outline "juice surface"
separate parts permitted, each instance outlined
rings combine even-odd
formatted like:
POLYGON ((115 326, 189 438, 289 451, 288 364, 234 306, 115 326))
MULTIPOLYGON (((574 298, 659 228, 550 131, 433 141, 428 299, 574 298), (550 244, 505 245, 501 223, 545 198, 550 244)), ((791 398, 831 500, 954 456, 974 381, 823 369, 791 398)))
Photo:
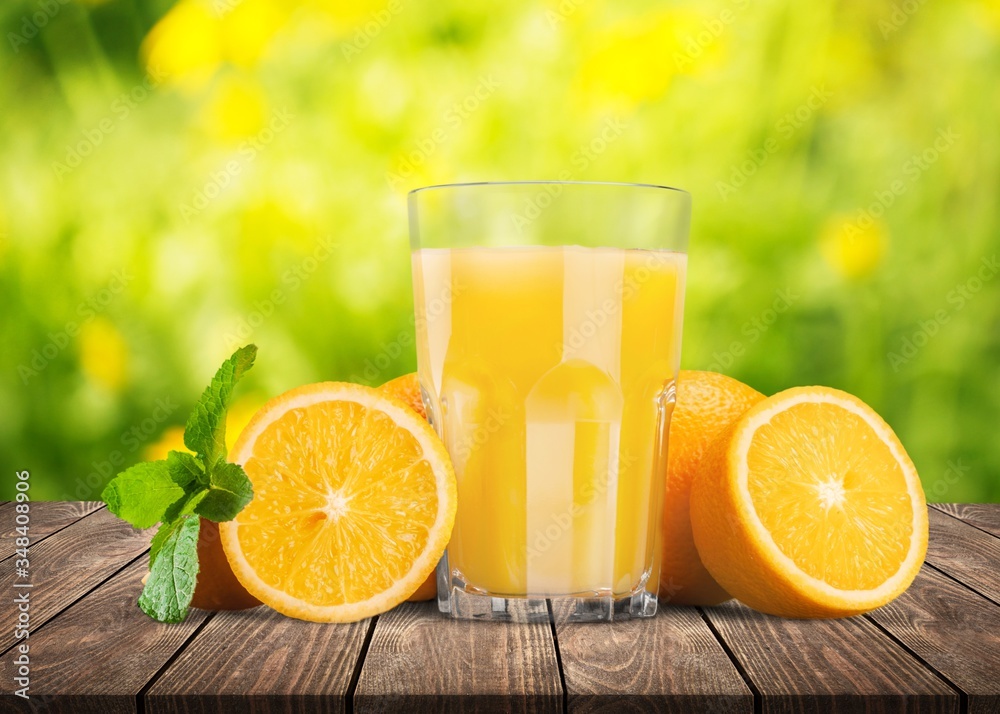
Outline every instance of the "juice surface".
POLYGON ((622 595, 641 589, 657 559, 658 513, 665 464, 666 433, 679 359, 686 256, 676 252, 569 247, 426 249, 415 251, 413 258, 420 381, 430 396, 432 419, 454 461, 459 495, 457 519, 448 550, 449 566, 470 588, 497 596, 600 594, 622 595))

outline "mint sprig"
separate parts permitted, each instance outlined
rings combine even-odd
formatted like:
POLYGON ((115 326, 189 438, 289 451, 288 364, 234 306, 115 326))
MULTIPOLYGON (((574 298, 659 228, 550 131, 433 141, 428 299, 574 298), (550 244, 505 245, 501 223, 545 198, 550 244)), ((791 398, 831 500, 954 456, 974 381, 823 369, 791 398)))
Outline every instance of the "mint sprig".
POLYGON ((185 619, 195 588, 199 569, 197 546, 201 517, 220 523, 233 519, 253 497, 252 484, 241 466, 226 461, 226 414, 237 382, 253 366, 257 351, 256 345, 248 345, 236 351, 220 368, 192 412, 185 427, 184 444, 196 454, 171 450, 166 459, 138 464, 117 475, 103 491, 102 497, 111 512, 137 528, 148 528, 161 523, 150 545, 150 574, 138 601, 139 607, 149 616, 161 622, 180 622, 185 619))

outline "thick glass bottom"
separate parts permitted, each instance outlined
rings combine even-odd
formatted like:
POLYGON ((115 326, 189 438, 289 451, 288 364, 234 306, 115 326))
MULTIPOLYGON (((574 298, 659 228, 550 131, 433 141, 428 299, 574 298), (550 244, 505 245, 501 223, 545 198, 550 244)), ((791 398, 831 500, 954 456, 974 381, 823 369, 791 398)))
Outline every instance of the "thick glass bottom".
POLYGON ((438 570, 438 607, 441 612, 453 618, 513 622, 599 622, 654 617, 657 611, 657 596, 645 589, 645 582, 633 592, 621 596, 591 594, 561 597, 500 597, 472 591, 448 572, 446 556, 438 570))

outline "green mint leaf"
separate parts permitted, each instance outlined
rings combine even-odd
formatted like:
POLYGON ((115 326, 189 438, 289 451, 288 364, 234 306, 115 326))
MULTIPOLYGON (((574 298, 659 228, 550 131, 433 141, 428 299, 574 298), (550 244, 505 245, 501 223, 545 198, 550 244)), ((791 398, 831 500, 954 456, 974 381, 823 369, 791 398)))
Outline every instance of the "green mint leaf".
POLYGON ((193 486, 184 497, 173 504, 167 510, 163 519, 164 522, 172 522, 185 515, 190 515, 194 513, 199 503, 208 493, 208 488, 193 486))
POLYGON ((232 520, 253 497, 252 484, 241 466, 233 463, 219 463, 210 471, 210 483, 206 495, 194 509, 196 513, 217 523, 232 520))
POLYGON ((138 600, 139 607, 148 615, 159 622, 178 623, 184 620, 194 592, 199 568, 197 546, 201 520, 196 516, 187 515, 163 526, 154 538, 156 549, 155 556, 151 548, 151 568, 148 580, 138 600))
POLYGON ((150 570, 165 541, 176 529, 179 524, 179 520, 165 520, 161 524, 152 538, 149 557, 150 570))
POLYGON ((185 428, 184 442, 188 449, 201 455, 206 469, 210 469, 217 461, 226 457, 225 436, 226 432, 225 423, 226 411, 236 383, 253 365, 257 352, 256 346, 251 344, 237 350, 219 369, 208 388, 204 392, 188 420, 185 428))
POLYGON ((173 481, 186 490, 194 483, 207 483, 207 477, 203 467, 194 455, 186 452, 170 451, 166 460, 170 476, 173 481))
POLYGON ((171 478, 167 461, 155 461, 135 465, 118 475, 107 485, 102 493, 102 498, 113 514, 140 529, 149 528, 163 520, 170 506, 186 495, 184 489, 171 478))
POLYGON ((182 517, 190 516, 194 514, 195 509, 200 502, 208 493, 208 489, 204 488, 186 496, 171 506, 151 542, 150 555, 150 567, 151 569, 164 541, 168 538, 181 521, 182 517))

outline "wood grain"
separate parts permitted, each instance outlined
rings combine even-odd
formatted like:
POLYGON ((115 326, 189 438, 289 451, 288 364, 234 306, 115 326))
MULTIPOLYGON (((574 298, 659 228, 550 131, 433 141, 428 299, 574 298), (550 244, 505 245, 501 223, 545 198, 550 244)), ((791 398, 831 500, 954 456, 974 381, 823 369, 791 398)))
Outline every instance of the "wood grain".
MULTIPOLYGON (((105 509, 100 509, 58 532, 30 549, 31 615, 32 631, 37 628, 148 549, 150 534, 134 530, 126 523, 117 519, 105 509)), ((15 558, 0 562, 0 593, 12 593, 15 576, 15 558)), ((0 623, 13 623, 15 615, 15 607, 12 598, 4 596, 0 601, 0 623)), ((12 628, 4 627, 0 629, 0 653, 10 647, 15 642, 12 628)), ((35 503, 35 508, 40 511, 41 503, 35 503)))
MULTIPOLYGON (((743 680, 749 680, 763 712, 958 712, 961 688, 971 713, 1000 711, 1000 606, 987 598, 998 595, 999 540, 985 531, 1000 518, 1000 505, 932 508, 929 561, 909 590, 891 604, 865 617, 823 621, 784 620, 761 615, 735 603, 707 609, 665 608, 656 618, 629 622, 577 624, 548 625, 455 621, 438 614, 434 603, 406 604, 378 618, 376 624, 318 625, 287 619, 265 608, 210 616, 195 610, 183 625, 160 625, 135 607, 150 533, 138 533, 102 509, 68 524, 32 547, 31 633, 32 709, 11 695, 15 649, 0 656, 0 712, 10 711, 93 712, 180 712, 320 712, 354 710, 361 712, 459 711, 552 712, 564 710, 558 662, 562 659, 567 708, 572 711, 749 711, 754 700, 743 680), (366 656, 359 666, 366 633, 372 635, 366 656)), ((13 558, 0 563, 0 592, 13 593, 13 558)), ((62 503, 32 503, 32 514, 43 520, 49 507, 66 514, 62 503)), ((15 607, 6 595, 0 605, 0 622, 13 623, 15 607)), ((0 629, 0 650, 13 644, 13 627, 0 629)))
MULTIPOLYGON (((103 507, 103 503, 98 501, 82 502, 58 501, 60 502, 34 502, 29 504, 29 532, 30 544, 34 545, 52 534, 77 521, 81 518, 103 507)), ((15 552, 16 504, 11 501, 0 505, 0 561, 9 557, 15 552)))
POLYGON ((1000 539, 1000 505, 996 504, 941 504, 937 503, 930 505, 936 509, 953 516, 980 529, 988 532, 1000 539))
POLYGON ((250 610, 218 613, 183 652, 157 680, 145 695, 145 711, 152 714, 182 712, 186 714, 241 714, 248 711, 278 711, 291 713, 346 712, 346 696, 371 621, 343 624, 320 624, 291 619, 263 606, 250 610))
POLYGON ((915 581, 905 593, 888 605, 868 615, 936 670, 968 695, 970 714, 1000 711, 1000 607, 928 567, 924 566, 915 581))
POLYGON ((959 712, 960 699, 956 692, 871 623, 860 617, 836 620, 789 620, 761 614, 734 602, 706 609, 706 614, 761 695, 763 712, 823 712, 838 711, 891 712, 959 712))
MULTIPOLYGON (((30 635, 31 687, 32 702, 45 704, 45 714, 116 714, 136 711, 136 694, 161 669, 209 614, 193 609, 185 622, 180 624, 161 624, 146 616, 136 605, 146 567, 144 562, 136 562, 69 609, 44 628, 30 635)), ((6 685, 13 680, 15 649, 0 657, 0 680, 6 685)))
POLYGON ((1000 540, 952 516, 932 508, 929 509, 930 537, 926 561, 1000 605, 1000 540))
POLYGON ((567 695, 568 711, 583 713, 628 711, 643 712, 754 712, 754 696, 696 608, 664 607, 654 619, 606 623, 566 623, 556 607, 556 631, 567 695))
POLYGON ((423 603, 406 603, 379 617, 359 679, 353 701, 355 712, 526 712, 562 712, 562 692, 551 628, 546 622, 531 624, 452 620, 438 613, 435 602, 423 603))

